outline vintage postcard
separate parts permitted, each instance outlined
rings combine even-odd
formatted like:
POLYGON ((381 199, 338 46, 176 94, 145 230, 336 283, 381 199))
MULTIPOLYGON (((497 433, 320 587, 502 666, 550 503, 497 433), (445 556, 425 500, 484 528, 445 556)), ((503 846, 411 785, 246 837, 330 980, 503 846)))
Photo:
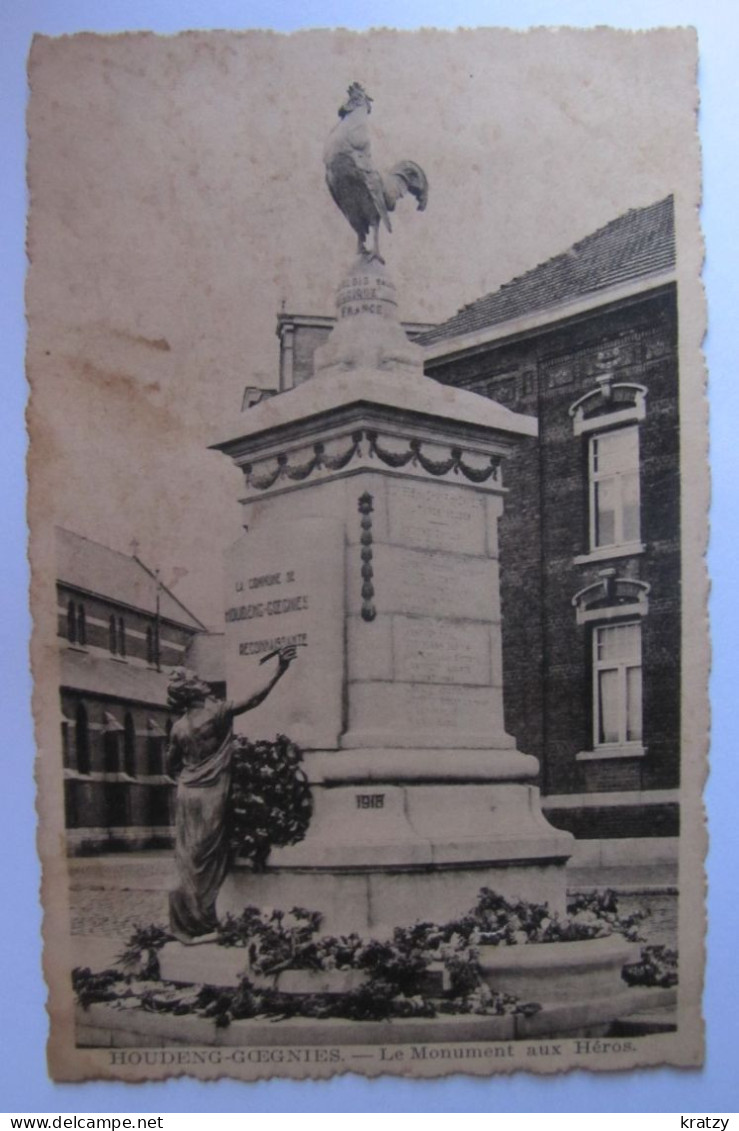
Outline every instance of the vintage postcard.
POLYGON ((691 29, 481 31, 134 34, 35 39, 30 57, 28 346, 34 698, 52 1076, 57 1080, 369 1075, 609 1070, 702 1063, 704 783, 708 742, 707 463, 695 41, 691 29))

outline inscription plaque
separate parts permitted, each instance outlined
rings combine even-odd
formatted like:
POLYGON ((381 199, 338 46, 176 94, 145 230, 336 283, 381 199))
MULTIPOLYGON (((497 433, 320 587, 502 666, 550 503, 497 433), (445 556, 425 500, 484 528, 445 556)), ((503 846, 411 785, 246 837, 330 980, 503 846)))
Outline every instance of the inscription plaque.
POLYGON ((395 617, 393 625, 393 632, 396 678, 406 681, 487 686, 491 683, 490 639, 488 625, 457 622, 427 618, 412 619, 403 617, 395 617))
POLYGON ((500 617, 497 562, 474 556, 374 544, 374 566, 377 577, 383 579, 375 600, 379 611, 405 613, 415 615, 441 615, 445 617, 494 622, 500 617))
POLYGON ((243 536, 227 553, 227 605, 225 613, 227 693, 230 699, 246 696, 264 673, 259 671, 259 661, 284 644, 293 643, 299 646, 297 659, 271 696, 261 705, 236 720, 235 729, 254 738, 274 739, 276 733, 286 734, 305 749, 336 748, 342 726, 344 588, 344 541, 342 524, 322 519, 301 519, 277 529, 251 531, 243 536))
POLYGON ((397 319, 397 302, 395 285, 384 274, 353 274, 342 281, 337 296, 337 307, 340 318, 352 317, 361 314, 372 314, 392 320, 397 319))
POLYGON ((389 541, 403 545, 414 545, 426 548, 477 554, 485 554, 485 512, 483 499, 470 490, 446 485, 417 482, 407 483, 393 482, 389 491, 389 541))
POLYGON ((409 689, 408 705, 420 728, 437 728, 463 731, 467 728, 473 730, 489 728, 492 733, 494 723, 503 721, 495 718, 493 710, 494 698, 491 691, 466 689, 458 692, 453 690, 433 687, 414 686, 409 689))

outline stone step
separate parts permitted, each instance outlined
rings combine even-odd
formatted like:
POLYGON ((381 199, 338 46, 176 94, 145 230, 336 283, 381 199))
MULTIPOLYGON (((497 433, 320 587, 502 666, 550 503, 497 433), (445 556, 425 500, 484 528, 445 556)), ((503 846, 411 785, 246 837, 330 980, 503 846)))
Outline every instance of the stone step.
POLYGON ((662 1033, 675 1032, 677 1028, 677 1010, 675 1006, 670 1006, 637 1013, 627 1017, 618 1018, 614 1021, 610 1035, 615 1036, 629 1037, 644 1036, 662 1033))
POLYGON ((249 961, 247 951, 242 947, 226 947, 213 943, 205 943, 198 945, 185 945, 179 942, 173 941, 165 945, 159 952, 160 973, 163 980, 181 983, 204 984, 222 987, 236 987, 249 969, 249 961))

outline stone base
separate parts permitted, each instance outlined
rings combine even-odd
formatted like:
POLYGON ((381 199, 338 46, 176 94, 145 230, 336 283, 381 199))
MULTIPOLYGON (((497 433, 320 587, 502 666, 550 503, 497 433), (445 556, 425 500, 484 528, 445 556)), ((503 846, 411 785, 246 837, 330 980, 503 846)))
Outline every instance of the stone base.
MULTIPOLYGON (((574 846, 571 835, 551 827, 541 812, 538 788, 523 782, 423 783, 386 781, 314 786, 315 812, 305 840, 292 847, 272 851, 267 872, 254 874, 249 866, 236 864, 222 887, 218 903, 219 913, 240 914, 248 904, 289 909, 296 906, 322 912, 324 933, 388 937, 396 926, 408 926, 417 921, 445 922, 470 910, 483 886, 509 897, 548 905, 553 913, 566 914, 566 862, 574 846)), ((440 764, 454 766, 454 751, 440 764)))
POLYGON ((565 913, 564 866, 553 864, 486 864, 476 867, 466 864, 458 866, 439 867, 325 870, 312 869, 270 868, 264 873, 254 873, 246 867, 236 867, 225 881, 218 898, 218 914, 240 914, 247 905, 290 909, 297 906, 322 912, 321 932, 326 934, 343 935, 355 932, 364 937, 389 938, 396 926, 409 926, 418 921, 443 923, 463 914, 475 905, 480 888, 488 887, 510 898, 522 898, 539 903, 548 902, 553 912, 565 913))
MULTIPOLYGON (((674 990, 628 989, 615 997, 548 1006, 532 1017, 512 1015, 486 1017, 470 1015, 364 1022, 294 1018, 277 1022, 257 1019, 232 1022, 227 1028, 217 1028, 212 1021, 196 1017, 151 1013, 140 1010, 118 1010, 110 1004, 92 1004, 88 1009, 76 1008, 76 1038, 78 1047, 97 1048, 173 1049, 169 1056, 152 1059, 151 1077, 172 1075, 172 1064, 177 1065, 177 1047, 238 1047, 255 1050, 274 1047, 332 1047, 362 1046, 375 1054, 380 1045, 503 1042, 550 1037, 574 1037, 604 1035, 620 1019, 674 1005, 677 996, 674 990)), ((475 1062, 450 1058, 444 1062, 430 1056, 432 1073, 468 1071, 489 1071, 492 1055, 475 1068, 475 1062)), ((371 1074, 392 1071, 393 1063, 378 1058, 376 1066, 369 1070, 371 1074)), ((228 1065, 218 1058, 214 1062, 213 1075, 221 1077, 228 1072, 228 1065)), ((264 1074, 274 1074, 274 1064, 264 1059, 264 1074)), ((324 1075, 336 1072, 336 1064, 326 1063, 324 1075)), ((318 1075, 319 1061, 311 1066, 311 1075, 318 1075)), ((590 1064, 585 1050, 581 1062, 590 1064)), ((240 1075, 238 1066, 232 1074, 240 1075)))
POLYGON ((274 984, 277 990, 284 993, 297 994, 342 994, 351 992, 359 988, 367 979, 366 973, 358 969, 315 971, 298 969, 281 971, 276 977, 274 984))
MULTIPOLYGON (((386 769, 384 780, 376 778, 344 784, 340 781, 313 786, 314 812, 306 838, 294 847, 273 850, 269 861, 272 868, 333 870, 394 868, 413 870, 427 866, 494 866, 554 864, 562 866, 561 882, 552 898, 560 899, 564 891, 564 866, 574 847, 574 837, 551 826, 541 812, 539 788, 525 783, 495 782, 489 768, 487 780, 469 784, 446 780, 428 781, 402 781, 386 769)), ((456 751, 448 752, 448 761, 454 765, 456 751)))
POLYGON ((273 976, 255 973, 250 967, 247 951, 244 947, 226 947, 213 943, 189 946, 174 942, 164 946, 160 952, 160 971, 162 980, 190 984, 206 984, 224 988, 238 986, 245 975, 257 986, 268 986, 285 993, 306 994, 339 994, 349 992, 359 987, 366 979, 366 974, 358 970, 331 970, 327 971, 295 970, 284 970, 273 976))
POLYGON ((187 946, 179 942, 170 942, 159 951, 159 963, 161 978, 166 981, 181 983, 202 983, 221 987, 236 986, 249 971, 249 960, 246 948, 226 947, 213 943, 187 946))
POLYGON ((626 941, 619 935, 599 939, 514 946, 480 946, 480 964, 483 976, 490 988, 515 995, 522 1001, 545 1003, 573 1002, 579 999, 603 998, 623 993, 625 985, 620 973, 626 964, 638 961, 641 947, 626 941))

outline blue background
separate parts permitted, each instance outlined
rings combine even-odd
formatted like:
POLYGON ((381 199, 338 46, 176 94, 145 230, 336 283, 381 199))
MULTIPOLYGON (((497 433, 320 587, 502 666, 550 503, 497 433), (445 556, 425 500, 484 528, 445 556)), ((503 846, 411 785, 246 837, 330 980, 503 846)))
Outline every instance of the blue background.
POLYGON ((739 110, 739 8, 729 0, 461 0, 455 2, 291 0, 200 0, 196 3, 173 0, 42 0, 21 4, 6 0, 0 13, 0 73, 2 162, 0 176, 2 378, 0 476, 3 551, 0 563, 0 690, 5 739, 1 750, 0 827, 3 888, 0 939, 0 1029, 4 1051, 0 1060, 0 1107, 5 1111, 75 1112, 274 1111, 516 1112, 589 1111, 736 1112, 739 1107, 737 927, 736 803, 739 759, 734 723, 737 600, 732 585, 737 557, 735 451, 739 403, 735 325, 739 294, 735 278, 739 224, 739 155, 736 121, 739 110), (26 58, 33 32, 55 35, 86 30, 102 32, 142 29, 170 32, 191 28, 350 26, 452 27, 458 24, 526 27, 539 24, 608 25, 626 27, 691 24, 698 28, 700 49, 701 131, 704 159, 703 226, 708 246, 704 277, 709 302, 709 332, 705 345, 709 369, 713 490, 711 549, 713 660, 711 687, 713 715, 711 773, 706 793, 711 841, 708 864, 709 952, 705 998, 708 1039, 706 1067, 701 1071, 656 1070, 601 1076, 577 1073, 542 1080, 523 1075, 479 1081, 456 1077, 439 1082, 367 1081, 347 1076, 328 1083, 201 1084, 184 1080, 134 1087, 112 1084, 54 1085, 47 1079, 45 991, 40 964, 39 870, 36 852, 28 635, 25 491, 24 283, 26 58))

